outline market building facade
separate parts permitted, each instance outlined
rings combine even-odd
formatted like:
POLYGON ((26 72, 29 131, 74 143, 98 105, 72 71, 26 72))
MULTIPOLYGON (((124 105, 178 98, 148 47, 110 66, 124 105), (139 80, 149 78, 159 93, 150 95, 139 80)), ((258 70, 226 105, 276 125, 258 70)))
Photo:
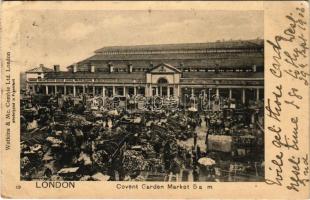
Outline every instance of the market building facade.
POLYGON ((88 58, 67 67, 68 71, 60 71, 60 65, 54 65, 54 69, 45 67, 42 65, 26 72, 26 76, 27 90, 33 93, 56 94, 61 94, 75 96, 86 94, 105 97, 120 96, 125 97, 135 95, 139 95, 147 97, 156 96, 179 99, 181 102, 191 97, 199 97, 204 96, 209 98, 215 96, 226 98, 235 99, 243 103, 250 101, 264 100, 264 45, 263 40, 249 40, 241 41, 221 41, 209 43, 174 44, 152 45, 120 46, 106 47, 96 50, 94 55, 88 58))

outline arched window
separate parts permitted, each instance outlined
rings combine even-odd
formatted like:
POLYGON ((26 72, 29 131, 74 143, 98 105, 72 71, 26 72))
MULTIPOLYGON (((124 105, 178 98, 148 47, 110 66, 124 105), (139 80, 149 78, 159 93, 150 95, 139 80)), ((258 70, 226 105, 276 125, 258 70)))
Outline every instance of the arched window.
POLYGON ((157 82, 159 84, 168 84, 168 82, 166 78, 159 78, 157 82))

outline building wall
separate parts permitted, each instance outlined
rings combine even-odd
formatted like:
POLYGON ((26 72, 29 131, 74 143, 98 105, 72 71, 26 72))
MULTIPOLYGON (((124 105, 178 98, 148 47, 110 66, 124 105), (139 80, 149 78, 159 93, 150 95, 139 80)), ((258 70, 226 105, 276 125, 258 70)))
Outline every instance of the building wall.
POLYGON ((39 79, 39 78, 43 79, 44 77, 44 73, 27 73, 26 71, 26 77, 27 81, 31 80, 31 79, 35 80, 33 79, 39 79))
MULTIPOLYGON (((264 67, 264 57, 263 46, 253 49, 244 48, 238 49, 230 49, 226 47, 222 49, 199 49, 192 52, 192 50, 174 50, 165 54, 146 50, 144 53, 120 51, 98 53, 91 57, 76 64, 78 72, 86 72, 84 73, 77 73, 65 72, 70 74, 70 81, 63 76, 58 79, 54 77, 50 82, 34 82, 34 85, 40 85, 47 86, 47 91, 58 90, 55 86, 62 86, 66 85, 73 88, 66 91, 68 93, 82 89, 86 86, 97 87, 98 91, 109 91, 114 93, 118 91, 118 87, 124 87, 123 91, 136 90, 140 87, 144 87, 146 96, 152 95, 152 89, 156 88, 160 78, 165 78, 169 84, 173 84, 174 92, 177 96, 181 96, 186 90, 190 94, 195 93, 200 94, 202 88, 212 89, 216 93, 222 94, 225 96, 234 95, 242 99, 247 88, 251 90, 251 94, 264 87, 263 75, 264 67), (133 73, 128 73, 128 66, 130 63, 133 68, 133 73), (92 78, 85 79, 92 74, 97 74, 99 78, 92 78), (137 77, 138 73, 144 73, 146 79, 137 77), (109 65, 113 66, 114 71, 109 73, 109 65), (155 66, 166 66, 164 70, 155 66), (91 66, 94 66, 94 73, 91 73, 91 66), (127 79, 133 80, 137 78, 140 81, 134 82, 127 79), (260 73, 253 72, 254 67, 260 73), (82 77, 76 78, 78 74, 82 74, 82 77), (162 65, 159 64, 166 63, 162 65)), ((26 79, 37 79, 39 75, 28 73, 26 79)), ((72 66, 67 69, 74 71, 72 66)), ((44 78, 44 73, 39 77, 44 78)), ((60 77, 61 73, 55 75, 60 77)), ((159 51, 166 51, 164 49, 159 51)))

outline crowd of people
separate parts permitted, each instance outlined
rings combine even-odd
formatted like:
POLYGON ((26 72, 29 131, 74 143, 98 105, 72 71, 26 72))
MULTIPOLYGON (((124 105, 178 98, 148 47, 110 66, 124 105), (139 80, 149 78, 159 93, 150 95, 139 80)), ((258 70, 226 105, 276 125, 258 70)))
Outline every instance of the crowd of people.
MULTIPOLYGON (((138 110, 119 108, 110 109, 93 108, 87 105, 87 98, 76 99, 56 96, 41 96, 22 99, 21 106, 21 172, 23 180, 33 180, 37 179, 58 180, 146 180, 145 171, 156 174, 162 174, 163 181, 167 180, 167 174, 178 174, 182 171, 191 171, 194 181, 199 181, 199 159, 207 156, 210 149, 201 147, 197 143, 197 129, 204 123, 208 128, 205 134, 205 142, 207 147, 209 135, 234 135, 235 131, 242 131, 241 127, 256 130, 252 122, 248 122, 242 117, 236 118, 237 114, 233 111, 216 111, 202 112, 186 110, 180 106, 173 109, 165 108, 158 110, 148 109, 138 110), (179 144, 179 140, 186 141, 193 137, 192 149, 179 144)), ((214 168, 208 168, 207 174, 212 175, 216 174, 214 168)), ((241 135, 250 135, 244 133, 241 135)))

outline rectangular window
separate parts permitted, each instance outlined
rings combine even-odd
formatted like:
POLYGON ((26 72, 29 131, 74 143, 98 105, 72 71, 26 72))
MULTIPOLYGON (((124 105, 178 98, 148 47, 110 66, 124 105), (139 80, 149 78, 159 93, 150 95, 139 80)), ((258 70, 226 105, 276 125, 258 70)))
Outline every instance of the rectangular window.
POLYGON ((170 96, 174 96, 174 88, 172 87, 169 88, 170 92, 169 90, 170 93, 170 96))
POLYGON ((128 95, 131 95, 129 96, 134 95, 134 87, 128 87, 128 95))
POLYGON ((145 94, 145 87, 138 87, 137 90, 137 94, 144 96, 145 94))
POLYGON ((116 87, 116 95, 118 95, 123 96, 124 88, 122 87, 116 87))
POLYGON ((111 97, 113 96, 113 87, 106 87, 106 96, 111 97))
POLYGON ((156 96, 156 87, 152 87, 152 96, 156 96))

